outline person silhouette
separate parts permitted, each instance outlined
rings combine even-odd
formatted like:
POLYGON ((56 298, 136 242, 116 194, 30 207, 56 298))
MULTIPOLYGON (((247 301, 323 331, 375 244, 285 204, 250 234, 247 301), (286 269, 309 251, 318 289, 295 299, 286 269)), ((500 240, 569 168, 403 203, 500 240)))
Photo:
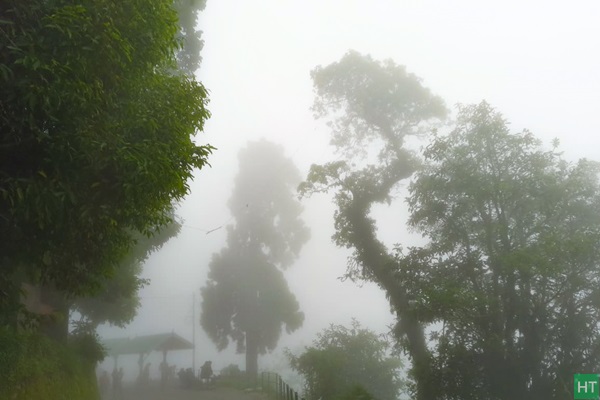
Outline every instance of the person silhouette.
POLYGON ((212 376, 213 376, 212 363, 211 361, 206 361, 202 366, 201 368, 200 377, 201 382, 206 384, 210 383, 212 376))
POLYGON ((118 399, 122 398, 122 382, 124 374, 123 369, 122 367, 118 369, 115 367, 113 370, 112 374, 113 384, 113 397, 114 399, 118 399))
POLYGON ((105 398, 110 388, 110 378, 106 370, 103 370, 101 375, 99 379, 99 386, 101 398, 105 398))

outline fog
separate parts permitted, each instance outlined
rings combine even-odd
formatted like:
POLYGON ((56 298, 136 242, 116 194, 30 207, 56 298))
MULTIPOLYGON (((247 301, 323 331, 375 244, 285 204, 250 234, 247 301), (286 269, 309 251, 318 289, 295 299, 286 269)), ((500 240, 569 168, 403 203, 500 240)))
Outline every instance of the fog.
MULTIPOLYGON (((600 4, 596 2, 521 1, 485 2, 472 0, 440 1, 371 1, 335 0, 296 2, 277 0, 254 2, 238 0, 209 0, 199 22, 204 34, 203 62, 197 75, 210 91, 210 119, 196 140, 218 147, 210 159, 211 167, 198 171, 191 185, 191 193, 176 212, 184 222, 180 233, 147 261, 142 275, 152 282, 140 292, 142 305, 135 320, 124 329, 104 326, 98 331, 103 338, 174 332, 192 341, 192 297, 196 295, 196 367, 210 358, 216 371, 232 362, 244 367, 244 355, 236 355, 233 347, 219 354, 198 323, 201 286, 205 284, 210 257, 225 245, 225 226, 232 221, 227 205, 237 167, 237 153, 250 140, 262 138, 281 144, 304 176, 312 163, 323 163, 332 159, 327 127, 313 119, 310 109, 313 99, 310 71, 318 65, 327 65, 353 49, 379 60, 390 58, 423 79, 423 83, 452 107, 457 103, 474 103, 485 99, 509 120, 514 131, 527 128, 548 145, 554 137, 559 138, 567 159, 588 158, 600 160, 600 119, 596 116, 600 100, 600 24, 600 4)), ((322 195, 303 200, 305 221, 312 235, 296 263, 284 273, 306 316, 303 327, 290 335, 283 335, 274 356, 258 358, 260 368, 281 368, 280 350, 286 347, 297 350, 311 343, 317 333, 332 323, 348 324, 353 317, 375 332, 386 332, 393 319, 384 293, 372 284, 359 285, 338 279, 344 272, 349 251, 337 248, 331 241, 334 208, 330 197, 322 195)), ((422 239, 409 233, 405 225, 407 214, 401 189, 393 206, 375 208, 380 237, 387 244, 422 244, 422 239)), ((192 354, 188 351, 170 353, 168 361, 191 367, 192 354)), ((135 366, 136 356, 123 356, 122 362, 135 366)), ((155 368, 161 360, 157 353, 151 361, 155 368)))

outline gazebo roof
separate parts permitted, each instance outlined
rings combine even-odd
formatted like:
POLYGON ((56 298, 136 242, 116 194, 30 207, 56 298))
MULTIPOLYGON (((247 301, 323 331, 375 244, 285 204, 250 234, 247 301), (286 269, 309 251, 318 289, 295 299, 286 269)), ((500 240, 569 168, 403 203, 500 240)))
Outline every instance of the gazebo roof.
POLYGON ((113 356, 127 354, 132 354, 149 353, 153 351, 161 351, 180 350, 193 349, 193 344, 175 333, 165 333, 161 334, 141 336, 133 338, 119 338, 103 340, 103 345, 106 349, 109 355, 113 356))

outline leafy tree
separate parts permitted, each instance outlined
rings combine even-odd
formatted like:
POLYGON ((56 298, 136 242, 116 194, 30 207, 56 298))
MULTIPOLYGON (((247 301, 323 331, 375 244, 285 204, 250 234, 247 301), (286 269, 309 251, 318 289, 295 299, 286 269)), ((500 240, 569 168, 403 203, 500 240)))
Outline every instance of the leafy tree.
POLYGON ((303 195, 332 191, 337 207, 334 217, 336 232, 333 237, 336 245, 355 250, 349 264, 348 277, 374 281, 385 291, 402 329, 402 335, 413 364, 412 373, 417 382, 418 399, 432 399, 435 383, 431 379, 431 356, 426 344, 424 329, 417 315, 412 312, 406 285, 397 279, 394 253, 376 237, 376 221, 369 216, 372 205, 392 201, 392 193, 399 183, 411 176, 418 166, 417 158, 404 145, 407 137, 424 134, 445 117, 446 109, 442 100, 423 87, 419 79, 392 61, 378 62, 367 56, 351 51, 340 60, 326 67, 317 67, 312 73, 316 97, 313 109, 316 117, 327 119, 332 131, 331 143, 339 154, 338 161, 312 166, 306 181, 298 187, 303 195))
POLYGON ((227 247, 213 256, 210 264, 207 284, 202 290, 202 326, 220 350, 226 348, 231 341, 236 343, 238 352, 246 352, 246 372, 251 376, 256 376, 258 369, 258 355, 275 348, 284 325, 288 333, 298 329, 302 324, 304 316, 295 297, 290 291, 284 276, 281 270, 291 265, 308 239, 309 232, 300 218, 302 207, 295 198, 293 189, 300 180, 299 173, 291 160, 284 156, 282 147, 263 140, 251 143, 239 153, 240 168, 229 206, 236 224, 228 226, 227 247))
POLYGON ((389 345, 385 339, 371 331, 361 327, 359 323, 354 320, 350 328, 339 325, 332 325, 319 334, 312 347, 307 348, 300 356, 287 352, 293 368, 305 377, 305 394, 309 400, 324 399, 353 399, 360 398, 365 399, 396 400, 403 383, 398 375, 401 364, 399 359, 388 356, 389 345))
MULTIPOLYGON (((71 308, 79 313, 81 318, 78 322, 90 324, 94 328, 103 323, 108 323, 123 327, 134 319, 140 304, 138 292, 148 281, 139 277, 142 271, 144 263, 152 252, 158 251, 168 240, 178 235, 181 225, 177 220, 173 208, 170 212, 171 220, 168 224, 157 229, 148 236, 136 235, 134 246, 120 263, 114 275, 106 278, 101 292, 95 295, 77 299, 71 308)), ((206 0, 175 0, 174 5, 178 15, 179 25, 179 35, 182 41, 181 47, 177 53, 177 60, 179 68, 188 73, 192 74, 200 66, 201 60, 200 52, 203 48, 202 31, 196 29, 198 14, 206 7, 206 0)))
POLYGON ((410 189, 411 226, 430 239, 429 245, 398 254, 396 277, 409 288, 407 295, 413 304, 412 310, 424 323, 431 324, 432 368, 439 391, 436 398, 455 399, 495 398, 500 399, 559 399, 572 397, 573 374, 578 371, 595 371, 599 370, 600 334, 597 328, 600 323, 600 205, 599 164, 584 159, 572 164, 562 160, 556 149, 546 151, 530 132, 511 134, 503 117, 484 101, 480 104, 460 108, 456 127, 448 136, 437 136, 424 152, 426 167, 418 172, 410 189))
POLYGON ((139 277, 144 263, 151 254, 157 251, 169 240, 179 233, 181 225, 176 219, 174 212, 172 210, 173 221, 148 237, 139 235, 134 246, 120 263, 114 275, 106 279, 102 291, 92 296, 82 297, 75 300, 71 306, 71 311, 76 311, 80 314, 79 324, 84 323, 88 324, 95 329, 99 325, 105 323, 123 327, 133 320, 141 303, 137 292, 149 282, 139 277))
POLYGON ((0 302, 3 317, 17 305, 20 282, 27 280, 40 284, 50 292, 58 291, 57 298, 94 294, 111 277, 139 234, 149 235, 170 221, 171 204, 188 193, 187 181, 195 169, 204 167, 212 147, 195 145, 191 135, 200 130, 209 114, 205 107, 207 100, 206 89, 189 75, 176 73, 177 15, 169 0, 97 1, 26 2, 7 0, 0 5, 0 171, 0 279, 3 289, 0 302))
MULTIPOLYGON (((337 244, 355 249, 348 271, 348 277, 372 280, 384 288, 399 320, 395 331, 401 347, 412 357, 415 398, 463 399, 564 398, 571 395, 573 372, 598 370, 599 337, 597 331, 599 313, 598 267, 600 202, 597 164, 584 159, 574 164, 565 162, 556 151, 545 151, 530 133, 510 134, 505 120, 486 103, 461 108, 455 129, 447 136, 436 136, 424 153, 426 164, 410 186, 411 227, 431 239, 428 246, 390 252, 374 235, 376 223, 368 214, 372 204, 392 200, 393 187, 416 168, 408 153, 394 152, 394 138, 386 134, 386 119, 376 110, 385 110, 390 94, 380 88, 398 88, 377 78, 386 69, 384 64, 366 62, 379 72, 365 73, 365 59, 351 52, 340 62, 313 72, 317 95, 316 106, 317 116, 332 116, 333 142, 344 155, 365 153, 361 145, 368 140, 380 145, 380 166, 342 160, 322 166, 313 166, 306 182, 300 186, 304 194, 333 189, 338 207, 335 217, 337 244), (378 88, 373 94, 362 86, 378 88), (426 339, 425 328, 431 333, 426 339)), ((416 106, 407 108, 412 112, 422 109, 416 106)))

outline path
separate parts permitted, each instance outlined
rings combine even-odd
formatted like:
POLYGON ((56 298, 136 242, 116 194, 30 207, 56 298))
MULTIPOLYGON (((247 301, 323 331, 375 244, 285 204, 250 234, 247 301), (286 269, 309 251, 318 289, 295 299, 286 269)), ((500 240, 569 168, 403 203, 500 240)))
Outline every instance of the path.
POLYGON ((186 390, 178 388, 170 387, 161 390, 158 388, 147 388, 144 390, 132 387, 125 387, 122 400, 268 400, 265 394, 255 392, 253 393, 248 393, 235 389, 223 387, 217 388, 213 390, 186 390))

